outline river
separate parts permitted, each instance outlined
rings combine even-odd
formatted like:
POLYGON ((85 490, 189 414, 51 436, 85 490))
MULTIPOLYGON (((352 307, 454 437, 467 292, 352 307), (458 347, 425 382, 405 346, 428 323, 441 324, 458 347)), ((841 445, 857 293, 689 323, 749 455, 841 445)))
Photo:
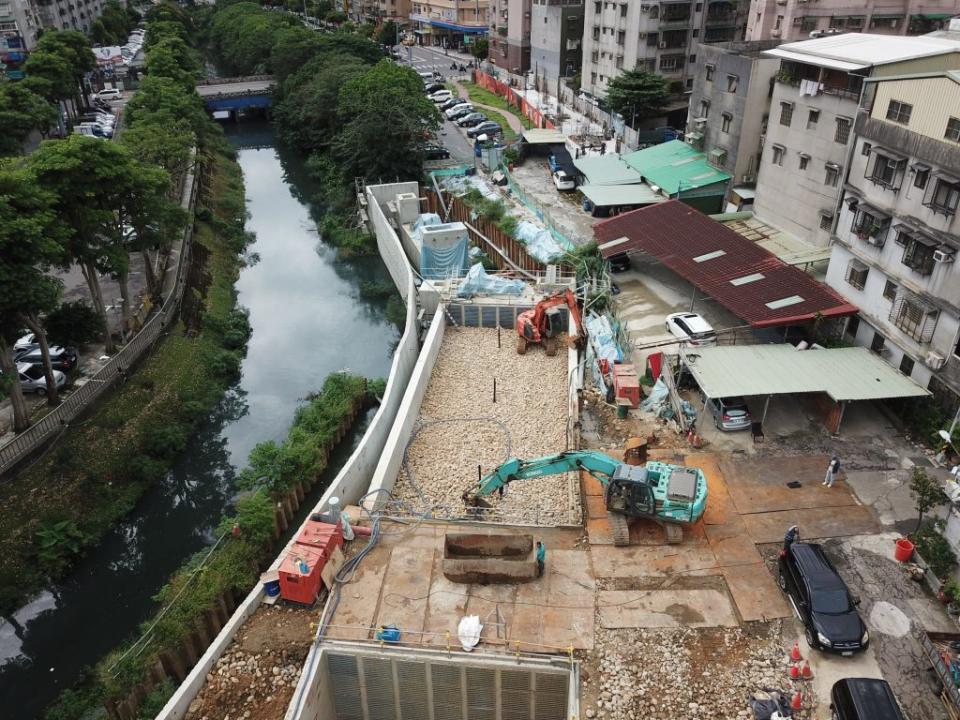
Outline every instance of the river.
MULTIPOLYGON (((239 381, 197 431, 165 481, 147 492, 135 509, 80 562, 64 581, 47 589, 0 625, 0 715, 21 718, 39 717, 44 707, 80 678, 83 670, 137 631, 138 625, 157 607, 151 598, 183 560, 210 543, 214 526, 234 498, 233 479, 256 442, 284 438, 296 408, 332 371, 347 370, 370 377, 386 376, 399 331, 385 318, 386 300, 361 296, 363 283, 389 282, 388 272, 378 256, 339 262, 335 250, 325 245, 315 230, 319 211, 308 202, 315 192, 296 153, 276 148, 272 128, 263 121, 246 121, 226 127, 229 139, 238 149, 238 160, 244 174, 249 216, 246 228, 257 235, 249 250, 257 259, 242 270, 236 285, 239 304, 248 308, 253 331, 239 381)), ((370 412, 332 457, 327 479, 332 478, 360 438, 370 412)), ((318 499, 326 482, 315 484, 311 499, 318 499)))

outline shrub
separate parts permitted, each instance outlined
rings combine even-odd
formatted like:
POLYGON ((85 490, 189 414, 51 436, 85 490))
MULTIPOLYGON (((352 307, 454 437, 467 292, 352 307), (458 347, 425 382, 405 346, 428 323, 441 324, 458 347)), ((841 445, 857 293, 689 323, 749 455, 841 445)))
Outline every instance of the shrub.
POLYGON ((210 369, 215 376, 229 382, 239 379, 242 359, 238 353, 234 351, 224 349, 214 354, 210 362, 210 369))
POLYGON ((145 455, 137 455, 130 463, 129 470, 131 480, 151 484, 160 481, 166 474, 167 469, 165 463, 145 455))
POLYGON ((942 578, 950 573, 956 565, 956 557, 948 542, 937 530, 934 524, 928 523, 915 532, 911 538, 916 545, 916 549, 930 567, 931 571, 939 578, 942 578))
POLYGON ((172 459, 185 448, 188 438, 187 428, 175 422, 171 422, 162 426, 149 429, 144 440, 144 450, 151 456, 162 459, 172 459))
POLYGON ((516 217, 508 215, 504 217, 497 223, 497 227, 504 233, 510 237, 514 237, 519 223, 516 217))
POLYGON ((51 573, 57 573, 74 557, 82 552, 86 539, 85 535, 72 520, 62 520, 60 521, 45 521, 35 535, 34 544, 37 557, 42 567, 51 573))
POLYGON ((96 341, 101 337, 103 330, 103 324, 102 320, 95 310, 83 300, 64 302, 46 317, 43 324, 50 344, 69 346, 78 346, 96 341))

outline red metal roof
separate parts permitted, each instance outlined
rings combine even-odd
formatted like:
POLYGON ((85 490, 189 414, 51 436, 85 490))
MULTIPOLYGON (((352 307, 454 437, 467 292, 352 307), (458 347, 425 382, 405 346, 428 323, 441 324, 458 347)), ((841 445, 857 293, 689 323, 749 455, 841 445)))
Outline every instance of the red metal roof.
POLYGON ((626 213, 594 225, 594 234, 604 258, 633 249, 648 253, 754 327, 784 326, 812 320, 817 316, 832 317, 854 314, 859 310, 830 288, 796 267, 790 266, 765 249, 680 201, 672 200, 626 213))

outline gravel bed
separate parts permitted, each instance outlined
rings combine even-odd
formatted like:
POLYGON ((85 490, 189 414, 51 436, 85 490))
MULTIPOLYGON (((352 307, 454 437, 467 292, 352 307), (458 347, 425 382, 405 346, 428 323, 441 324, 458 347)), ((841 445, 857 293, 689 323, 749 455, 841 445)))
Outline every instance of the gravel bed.
MULTIPOLYGON (((393 492, 403 501, 420 511, 440 506, 439 514, 464 515, 463 491, 476 487, 479 464, 484 475, 510 457, 531 458, 565 449, 567 408, 567 354, 562 343, 556 357, 547 357, 542 347, 531 346, 526 355, 517 355, 514 330, 501 328, 499 349, 497 329, 448 327, 421 408, 418 427, 408 447, 407 458, 413 481, 404 467, 398 478, 393 492)), ((485 519, 548 525, 580 523, 579 481, 573 473, 512 483, 501 499, 495 494, 488 499, 495 509, 485 514, 485 519)))

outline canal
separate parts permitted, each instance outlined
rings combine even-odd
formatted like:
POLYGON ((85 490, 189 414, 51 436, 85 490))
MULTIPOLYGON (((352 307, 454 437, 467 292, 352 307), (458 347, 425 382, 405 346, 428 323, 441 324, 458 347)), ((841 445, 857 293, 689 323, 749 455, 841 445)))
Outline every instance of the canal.
MULTIPOLYGON (((136 633, 137 627, 156 607, 151 598, 183 560, 211 542, 213 529, 234 498, 233 481, 256 442, 283 439, 301 400, 320 387, 328 373, 345 370, 370 377, 386 376, 399 332, 386 318, 387 299, 368 290, 391 280, 379 256, 342 260, 317 234, 318 209, 309 202, 315 193, 299 155, 276 147, 272 128, 262 121, 246 121, 226 128, 244 174, 249 216, 246 228, 257 235, 249 249, 252 261, 242 270, 236 286, 239 304, 248 308, 253 331, 240 379, 192 438, 188 447, 164 482, 148 491, 133 512, 88 553, 64 581, 48 588, 9 618, 0 620, 0 704, 2 717, 34 718, 108 651, 136 633)), ((327 481, 333 477, 358 441, 372 410, 331 458, 327 481)), ((314 485, 312 501, 318 499, 326 482, 314 485)))

